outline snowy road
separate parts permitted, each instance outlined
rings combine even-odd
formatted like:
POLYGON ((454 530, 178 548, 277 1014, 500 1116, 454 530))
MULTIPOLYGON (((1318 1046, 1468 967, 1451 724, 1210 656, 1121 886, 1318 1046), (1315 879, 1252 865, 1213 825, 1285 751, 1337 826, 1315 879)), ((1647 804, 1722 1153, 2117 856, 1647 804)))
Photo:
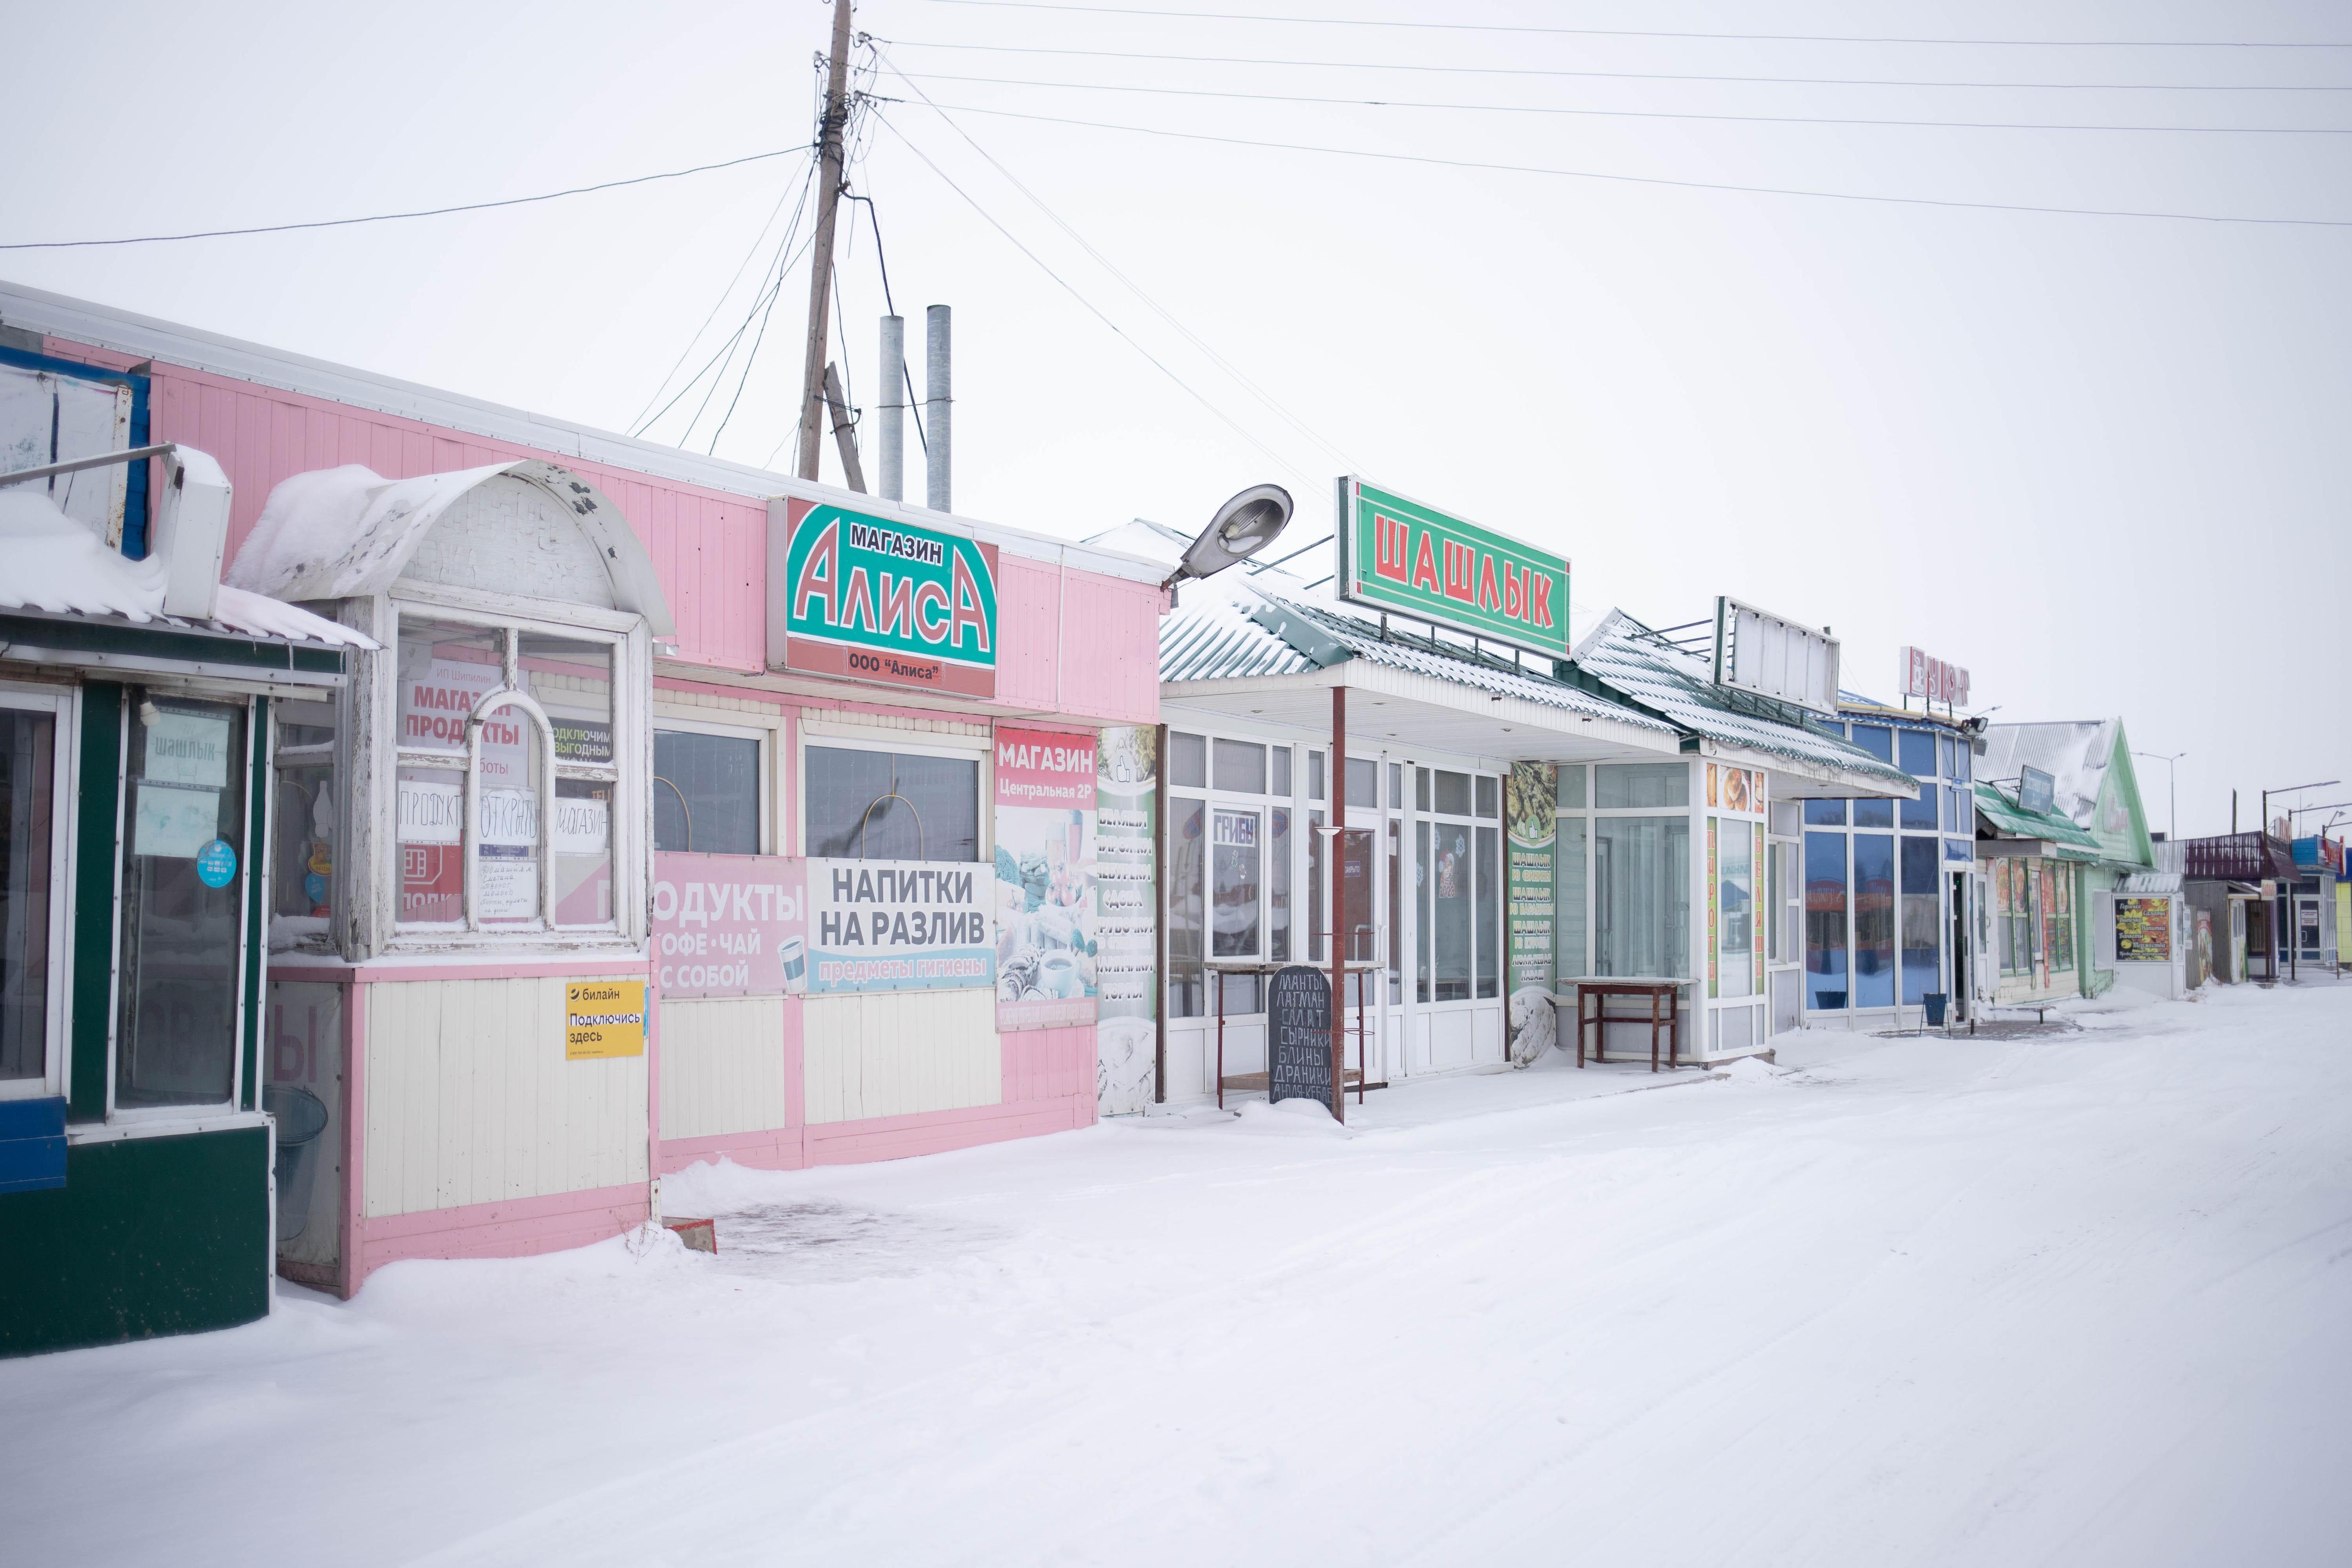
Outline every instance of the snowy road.
POLYGON ((2352 1560, 2352 985, 2255 991, 2093 1019, 2081 1034, 2003 1043, 1808 1037, 1771 1072, 1651 1088, 1648 1073, 1561 1068, 1388 1091, 1346 1133, 1289 1115, 1127 1124, 949 1156, 787 1176, 730 1172, 672 1181, 673 1212, 720 1211, 721 1258, 607 1247, 522 1263, 396 1265, 347 1307, 292 1294, 270 1322, 230 1333, 0 1364, 0 1554, 14 1562, 1643 1564, 2339 1564, 2352 1560))

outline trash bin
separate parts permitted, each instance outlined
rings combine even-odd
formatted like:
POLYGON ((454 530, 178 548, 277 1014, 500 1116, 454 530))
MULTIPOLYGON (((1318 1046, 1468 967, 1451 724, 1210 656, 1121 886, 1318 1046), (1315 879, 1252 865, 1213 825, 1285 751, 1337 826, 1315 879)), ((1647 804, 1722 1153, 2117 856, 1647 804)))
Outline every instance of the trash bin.
POLYGON ((1932 1028, 1942 1028, 1945 1023, 1948 1000, 1948 993, 1929 992, 1922 995, 1921 1000, 1925 1009, 1927 1026, 1932 1028))
POLYGON ((278 1195, 277 1241, 281 1245, 300 1236, 307 1225, 320 1151, 319 1139, 329 1121, 328 1108, 319 1098, 299 1086, 274 1084, 263 1088, 264 1109, 277 1121, 277 1150, 274 1171, 278 1195))

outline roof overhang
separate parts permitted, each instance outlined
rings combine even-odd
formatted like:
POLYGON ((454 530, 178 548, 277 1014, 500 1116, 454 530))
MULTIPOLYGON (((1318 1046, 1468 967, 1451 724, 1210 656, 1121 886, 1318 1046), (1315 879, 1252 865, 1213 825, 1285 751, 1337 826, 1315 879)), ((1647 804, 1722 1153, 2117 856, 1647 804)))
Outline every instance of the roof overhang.
POLYGON ((1769 775, 1769 800, 1843 799, 1901 799, 1916 797, 1916 787, 1907 792, 1877 776, 1795 758, 1780 753, 1717 742, 1700 737, 1695 748, 1699 755, 1734 766, 1764 769, 1769 775))
POLYGON ((1334 687, 1348 689, 1348 734, 1358 738, 1392 738, 1407 747, 1498 760, 1575 762, 1671 758, 1681 755, 1679 735, 1654 721, 1592 716, 1507 694, 1493 694, 1433 676, 1351 658, 1330 668, 1286 674, 1162 683, 1163 717, 1172 720, 1171 709, 1225 716, 1255 724, 1293 727, 1316 735, 1329 734, 1334 687))

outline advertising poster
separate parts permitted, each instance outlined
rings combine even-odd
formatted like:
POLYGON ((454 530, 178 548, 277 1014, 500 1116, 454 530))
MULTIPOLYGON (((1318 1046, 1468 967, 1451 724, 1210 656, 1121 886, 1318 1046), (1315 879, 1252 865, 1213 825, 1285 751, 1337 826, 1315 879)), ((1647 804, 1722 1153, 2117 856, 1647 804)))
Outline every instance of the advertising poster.
MULTIPOLYGON (((1554 977, 1555 945, 1554 941, 1558 780, 1553 764, 1514 762, 1505 782, 1507 857, 1509 990, 1514 995, 1534 989, 1549 999, 1554 977)), ((1510 1009, 1514 1021, 1513 1059, 1522 1059, 1520 1034, 1530 1027, 1541 1029, 1554 1021, 1535 1012, 1532 1003, 1510 1009)), ((1528 1041, 1531 1051, 1542 1047, 1528 1041)))
POLYGON ((990 941, 986 867, 970 862, 810 858, 805 862, 810 993, 848 993, 906 989, 986 988, 994 985, 995 951, 990 941))
POLYGON ((997 1028, 1002 1030, 1089 1024, 1096 1020, 1097 994, 1095 890, 1098 742, 1095 735, 999 727, 995 730, 993 907, 996 935, 997 1028))
POLYGON ((565 1040, 567 1060, 601 1060, 644 1055, 646 1032, 646 984, 644 980, 593 979, 565 984, 565 1040))
POLYGON ((2171 956, 2170 926, 2170 900, 2167 898, 2117 897, 2115 902, 2116 959, 2122 962, 2168 962, 2171 956))
POLYGON ((656 854, 652 926, 658 988, 665 998, 800 994, 807 988, 806 860, 794 857, 726 855, 665 852, 656 854))
POLYGON ((1140 1113, 1151 1103, 1155 1089, 1157 975, 1157 902, 1155 879, 1157 730, 1153 726, 1108 728, 1100 735, 1097 772, 1096 919, 1097 1009, 1097 1111, 1104 1115, 1140 1113))

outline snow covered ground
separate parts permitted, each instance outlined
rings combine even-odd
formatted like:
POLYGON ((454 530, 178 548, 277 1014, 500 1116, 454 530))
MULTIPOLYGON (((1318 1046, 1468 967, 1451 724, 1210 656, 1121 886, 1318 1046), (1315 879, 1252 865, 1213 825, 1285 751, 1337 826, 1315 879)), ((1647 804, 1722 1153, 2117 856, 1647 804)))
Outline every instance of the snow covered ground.
POLYGON ((0 1364, 0 1557, 29 1563, 1094 1563, 1860 1564, 2338 1564, 2352 1561, 2352 982, 2085 1015, 2081 1033, 1997 1043, 1806 1035, 1780 1061, 1709 1079, 1565 1065, 1376 1092, 1347 1129, 1287 1112, 1134 1122, 952 1155, 791 1176, 702 1169, 667 1185, 671 1211, 719 1215, 720 1256, 618 1242, 538 1260, 394 1265, 347 1306, 289 1290, 272 1320, 238 1332, 0 1364))

